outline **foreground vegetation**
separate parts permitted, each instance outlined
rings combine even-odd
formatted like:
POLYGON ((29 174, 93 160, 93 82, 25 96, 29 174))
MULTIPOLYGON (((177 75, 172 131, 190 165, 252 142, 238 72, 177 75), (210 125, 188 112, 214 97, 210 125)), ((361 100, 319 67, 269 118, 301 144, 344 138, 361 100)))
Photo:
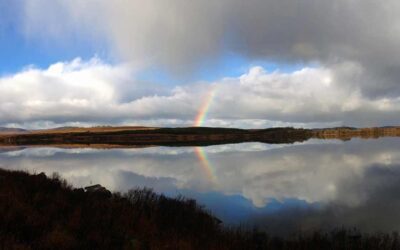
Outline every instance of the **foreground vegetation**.
POLYGON ((356 234, 352 231, 338 230, 328 233, 317 232, 307 236, 298 236, 287 239, 276 238, 255 230, 250 231, 223 227, 217 219, 192 200, 181 197, 175 198, 168 198, 162 195, 158 195, 147 189, 136 189, 125 194, 111 193, 106 190, 88 191, 73 188, 55 174, 50 179, 43 174, 31 175, 24 172, 13 172, 0 169, 0 249, 400 249, 398 234, 360 235, 356 234))

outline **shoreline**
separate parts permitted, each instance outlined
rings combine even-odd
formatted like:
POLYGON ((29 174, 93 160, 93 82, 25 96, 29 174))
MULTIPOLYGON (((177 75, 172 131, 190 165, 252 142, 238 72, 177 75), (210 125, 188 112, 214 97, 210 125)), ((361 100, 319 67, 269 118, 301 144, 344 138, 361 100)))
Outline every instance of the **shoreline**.
POLYGON ((82 147, 107 148, 143 147, 152 146, 206 146, 235 143, 252 142, 256 142, 272 144, 285 144, 306 141, 310 139, 337 139, 346 141, 355 138, 371 139, 383 137, 400 137, 400 126, 394 127, 356 128, 345 127, 317 129, 306 129, 286 127, 277 128, 257 129, 216 128, 204 127, 165 128, 141 127, 109 127, 79 128, 21 131, 14 133, 6 132, 0 133, 0 147, 22 146, 82 147))

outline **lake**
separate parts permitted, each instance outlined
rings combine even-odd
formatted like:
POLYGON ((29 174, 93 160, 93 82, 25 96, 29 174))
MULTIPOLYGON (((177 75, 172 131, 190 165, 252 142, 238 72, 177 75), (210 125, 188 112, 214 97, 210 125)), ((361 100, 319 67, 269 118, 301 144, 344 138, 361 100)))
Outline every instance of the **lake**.
POLYGON ((300 231, 309 231, 342 227, 351 228, 355 227, 365 232, 388 232, 400 229, 400 138, 386 138, 375 139, 353 139, 349 141, 313 139, 302 143, 284 144, 241 143, 203 147, 152 147, 117 149, 76 149, 43 147, 21 148, 0 148, 0 168, 14 170, 25 170, 32 173, 44 172, 48 175, 57 172, 75 187, 83 187, 94 184, 100 184, 112 191, 124 192, 134 187, 148 187, 172 197, 179 195, 195 199, 228 225, 256 226, 274 234, 285 235, 300 231))

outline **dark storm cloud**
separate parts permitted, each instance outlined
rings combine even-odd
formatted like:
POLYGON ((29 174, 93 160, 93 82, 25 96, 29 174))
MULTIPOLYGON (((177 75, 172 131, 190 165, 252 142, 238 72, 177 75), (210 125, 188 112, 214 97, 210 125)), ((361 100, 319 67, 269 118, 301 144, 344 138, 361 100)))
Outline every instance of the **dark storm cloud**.
MULTIPOLYGON (((55 12, 61 11, 65 19, 59 26, 55 20, 48 20, 41 15, 42 9, 30 1, 27 2, 27 10, 30 27, 35 30, 31 22, 50 25, 51 30, 78 29, 86 26, 89 33, 100 32, 115 45, 116 51, 123 57, 129 60, 140 61, 163 66, 172 69, 187 70, 199 62, 216 59, 229 51, 247 57, 251 60, 261 59, 292 63, 302 62, 307 63, 317 62, 327 66, 348 62, 358 64, 364 73, 358 80, 347 84, 360 85, 364 94, 370 97, 399 95, 400 91, 399 85, 400 49, 398 45, 400 41, 400 20, 399 16, 400 4, 396 1, 350 0, 321 1, 309 0, 255 0, 243 1, 237 0, 203 1, 199 0, 189 1, 178 0, 166 1, 128 1, 122 0, 112 1, 67 1, 59 0, 49 5, 47 0, 39 0, 44 7, 53 7, 55 12), (69 15, 64 10, 70 10, 69 15)), ((56 19, 59 15, 54 15, 52 19, 56 19)))
POLYGON ((161 1, 117 0, 113 1, 99 0, 40 0, 22 1, 24 11, 18 12, 22 17, 18 26, 25 32, 27 39, 41 39, 48 43, 51 38, 64 43, 82 37, 95 43, 110 44, 111 50, 123 61, 129 61, 127 65, 110 65, 97 60, 88 62, 77 61, 56 63, 47 69, 22 71, 0 79, 0 115, 3 125, 42 122, 61 124, 70 122, 103 123, 114 124, 148 120, 171 119, 186 125, 191 123, 212 85, 217 90, 208 117, 218 121, 212 124, 229 124, 228 120, 269 120, 268 125, 286 123, 299 124, 314 123, 359 126, 391 125, 399 123, 400 107, 400 47, 400 18, 398 14, 400 5, 397 1, 347 0, 324 1, 308 0, 251 0, 189 1, 179 0, 161 1), (194 70, 215 66, 214 62, 226 57, 227 52, 247 58, 250 63, 264 60, 278 63, 304 65, 302 69, 291 73, 269 72, 261 67, 252 67, 243 75, 228 79, 221 78, 212 83, 202 83, 194 82, 176 86, 165 86, 142 81, 137 76, 145 67, 166 68, 174 76, 189 74, 194 70))

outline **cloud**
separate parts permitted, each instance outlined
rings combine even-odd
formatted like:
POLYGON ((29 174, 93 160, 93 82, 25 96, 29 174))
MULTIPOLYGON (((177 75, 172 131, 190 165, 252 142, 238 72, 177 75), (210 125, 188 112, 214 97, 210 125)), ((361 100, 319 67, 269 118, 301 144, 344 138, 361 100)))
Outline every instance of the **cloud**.
POLYGON ((399 29, 400 19, 399 15, 400 3, 394 0, 382 2, 370 0, 345 0, 325 1, 303 0, 298 1, 284 0, 250 0, 245 2, 238 0, 204 1, 200 0, 189 1, 181 0, 160 1, 118 0, 114 1, 98 0, 81 1, 77 0, 38 0, 25 2, 25 28, 34 36, 41 36, 48 40, 50 36, 62 38, 58 40, 73 39, 78 35, 94 37, 93 42, 100 40, 107 40, 114 51, 123 59, 167 68, 182 75, 197 67, 217 61, 227 53, 237 54, 251 60, 265 60, 284 63, 317 63, 329 68, 333 65, 351 62, 357 65, 364 74, 356 75, 358 80, 345 83, 360 88, 361 94, 372 98, 400 96, 399 80, 400 54, 398 45, 400 41, 399 29))
POLYGON ((212 89, 214 94, 205 125, 251 127, 278 126, 317 126, 339 124, 362 126, 371 126, 393 124, 399 121, 396 115, 400 110, 400 97, 384 97, 377 99, 369 99, 363 96, 359 88, 342 84, 348 75, 360 74, 354 64, 341 64, 331 68, 318 67, 314 68, 304 68, 291 73, 269 72, 258 66, 250 68, 248 72, 238 77, 223 78, 213 82, 195 82, 171 88, 161 84, 145 82, 136 79, 136 72, 130 64, 108 65, 96 57, 86 62, 78 58, 70 62, 61 62, 51 65, 46 69, 29 67, 16 74, 0 77, 0 91, 2 95, 0 102, 0 118, 3 125, 21 125, 26 127, 51 125, 80 124, 94 125, 99 124, 135 124, 185 126, 189 126, 212 89))

